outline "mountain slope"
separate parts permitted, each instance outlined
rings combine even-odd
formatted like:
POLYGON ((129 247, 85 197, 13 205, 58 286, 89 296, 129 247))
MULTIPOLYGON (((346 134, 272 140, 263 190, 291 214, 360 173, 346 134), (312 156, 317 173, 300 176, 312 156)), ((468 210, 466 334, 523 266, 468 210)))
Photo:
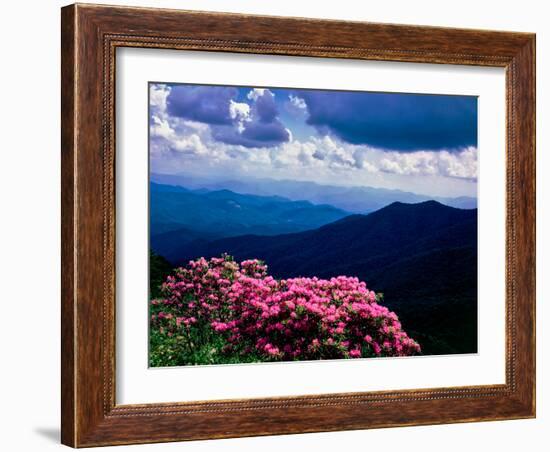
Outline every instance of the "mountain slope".
POLYGON ((307 200, 315 204, 328 204, 349 212, 365 214, 384 207, 394 202, 415 203, 431 200, 435 200, 443 204, 458 208, 470 209, 478 207, 476 197, 440 197, 428 196, 400 190, 370 187, 366 186, 342 186, 324 185, 307 181, 263 179, 244 179, 236 180, 184 174, 172 175, 152 174, 151 179, 156 182, 167 184, 182 185, 190 188, 214 190, 227 189, 241 193, 248 193, 252 195, 269 196, 277 195, 293 200, 307 200))
POLYGON ((311 231, 267 237, 258 235, 250 235, 216 240, 209 243, 193 244, 180 261, 199 255, 212 256, 226 251, 239 259, 257 257, 268 262, 271 272, 280 277, 303 276, 332 276, 343 272, 369 280, 373 270, 419 253, 434 249, 447 249, 455 247, 475 246, 477 217, 477 211, 452 208, 433 201, 418 204, 395 203, 368 215, 353 215, 311 231))
POLYGON ((190 241, 197 239, 212 240, 217 238, 248 234, 274 235, 313 229, 349 215, 349 213, 328 205, 315 205, 307 201, 293 201, 277 196, 261 196, 240 194, 227 190, 208 191, 204 190, 189 190, 182 187, 150 183, 150 224, 151 246, 158 253, 168 258, 178 252, 175 248, 180 248, 190 241))
POLYGON ((200 231, 204 235, 223 237, 249 233, 270 235, 316 228, 349 215, 349 213, 328 205, 315 205, 308 201, 294 201, 278 196, 261 196, 241 194, 226 190, 207 191, 203 190, 188 190, 182 187, 162 185, 151 182, 150 188, 150 212, 152 235, 184 228, 200 231))
POLYGON ((417 204, 394 203, 368 215, 352 215, 314 230, 268 237, 255 235, 240 236, 205 242, 192 242, 186 245, 187 252, 180 256, 178 263, 185 263, 190 258, 216 256, 226 252, 238 259, 259 258, 268 264, 270 273, 279 278, 302 276, 316 276, 326 278, 339 275, 357 276, 375 291, 384 293, 384 304, 397 312, 406 327, 420 337, 426 353, 457 353, 476 352, 477 345, 477 210, 464 210, 445 206, 433 200, 417 204))

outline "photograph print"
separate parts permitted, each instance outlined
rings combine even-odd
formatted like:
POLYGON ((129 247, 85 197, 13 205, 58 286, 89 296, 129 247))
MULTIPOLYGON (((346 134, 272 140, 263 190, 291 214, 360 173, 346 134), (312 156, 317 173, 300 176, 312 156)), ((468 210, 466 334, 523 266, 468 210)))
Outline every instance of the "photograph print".
POLYGON ((476 96, 209 85, 151 82, 149 86, 149 366, 154 367, 468 354, 478 353, 477 251, 478 108, 476 96))

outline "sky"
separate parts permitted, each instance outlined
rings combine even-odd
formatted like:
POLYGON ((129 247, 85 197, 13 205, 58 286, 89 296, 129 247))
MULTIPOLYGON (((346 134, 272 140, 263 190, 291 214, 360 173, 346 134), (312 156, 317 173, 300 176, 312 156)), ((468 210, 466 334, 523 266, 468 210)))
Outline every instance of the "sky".
POLYGON ((276 88, 240 87, 161 83, 149 83, 150 166, 152 172, 166 174, 193 174, 230 179, 248 179, 267 178, 311 181, 327 185, 366 186, 397 189, 435 196, 477 196, 477 98, 473 96, 458 96, 276 88))

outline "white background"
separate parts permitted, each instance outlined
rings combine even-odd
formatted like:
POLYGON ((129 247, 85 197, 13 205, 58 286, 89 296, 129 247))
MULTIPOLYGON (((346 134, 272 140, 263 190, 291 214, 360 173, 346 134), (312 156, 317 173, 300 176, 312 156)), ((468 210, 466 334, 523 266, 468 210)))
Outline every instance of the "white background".
MULTIPOLYGON (((1 89, 2 173, 0 190, 3 206, 0 239, 3 315, 1 333, 2 367, 0 396, 1 448, 10 451, 41 451, 62 449, 58 443, 59 405, 59 295, 60 289, 59 242, 59 9, 63 1, 8 2, 2 8, 2 54, 1 89)), ((550 145, 550 131, 542 126, 549 123, 550 90, 550 32, 547 28, 548 12, 544 10, 546 2, 533 0, 513 1, 470 1, 452 2, 395 0, 391 2, 358 2, 354 0, 299 2, 292 0, 265 2, 258 0, 129 1, 117 0, 119 4, 300 16, 537 32, 538 128, 538 275, 544 275, 548 269, 550 219, 547 206, 550 187, 549 177, 544 177, 550 162, 546 152, 550 145)), ((548 278, 540 277, 538 281, 538 362, 538 418, 531 420, 374 430, 141 446, 120 447, 115 450, 247 451, 316 450, 398 449, 405 451, 523 450, 544 451, 542 440, 550 428, 549 400, 547 387, 549 335, 541 327, 550 321, 549 310, 544 298, 549 286, 548 278)))
POLYGON ((505 324, 504 257, 505 249, 505 72, 499 68, 355 61, 258 55, 217 54, 210 52, 188 52, 133 48, 117 50, 117 133, 116 139, 117 209, 117 403, 121 404, 205 400, 436 387, 501 384, 505 382, 505 324), (208 366, 189 366, 165 369, 147 369, 148 319, 147 303, 148 259, 148 207, 146 202, 148 186, 148 130, 144 127, 148 103, 147 85, 150 80, 161 81, 254 86, 258 85, 403 92, 477 95, 479 111, 479 254, 479 348, 477 354, 404 358, 208 366))

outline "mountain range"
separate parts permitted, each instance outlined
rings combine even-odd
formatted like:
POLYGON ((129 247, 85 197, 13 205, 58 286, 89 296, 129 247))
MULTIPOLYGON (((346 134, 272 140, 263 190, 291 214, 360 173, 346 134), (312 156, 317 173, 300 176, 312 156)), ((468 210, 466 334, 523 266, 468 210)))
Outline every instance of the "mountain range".
POLYGON ((151 184, 151 249, 171 262, 168 266, 185 265, 190 258, 218 256, 225 252, 240 260, 254 258, 263 259, 268 265, 270 274, 276 277, 316 276, 324 278, 340 275, 356 276, 367 283, 369 288, 383 294, 384 304, 397 313, 407 332, 421 343, 425 354, 473 353, 477 351, 477 209, 459 209, 431 200, 413 204, 394 202, 371 213, 355 214, 327 205, 316 205, 308 201, 295 201, 279 196, 262 196, 236 193, 227 189, 210 191, 204 188, 192 189, 175 186, 151 184))
POLYGON ((308 201, 294 201, 278 196, 260 196, 236 193, 226 189, 210 191, 203 189, 190 190, 182 187, 158 184, 151 182, 150 187, 150 233, 151 247, 159 254, 171 261, 176 261, 182 256, 190 243, 200 244, 220 238, 250 234, 268 236, 314 229, 350 215, 349 212, 327 205, 315 205, 308 201))
MULTIPOLYGON (((445 206, 435 201, 429 201, 417 204, 394 203, 368 215, 352 215, 313 230, 276 236, 244 235, 203 242, 192 241, 177 265, 197 256, 211 257, 227 252, 239 260, 258 258, 268 262, 272 275, 282 278, 305 276, 331 277, 341 274, 356 276, 365 281, 375 283, 377 288, 386 291, 389 280, 395 291, 394 277, 388 272, 399 272, 403 265, 410 266, 412 261, 438 262, 438 273, 446 274, 445 288, 454 292, 455 285, 460 284, 458 268, 451 267, 459 262, 458 256, 475 257, 477 220, 477 209, 465 210, 445 206), (442 251, 454 254, 454 259, 443 259, 442 251)), ((406 279, 400 278, 405 288, 427 286, 423 274, 411 279, 410 271, 406 279)), ((433 279, 433 274, 426 277, 433 279)))
POLYGON ((458 197, 443 197, 423 195, 400 190, 370 187, 366 186, 346 186, 324 185, 309 181, 262 179, 249 178, 245 179, 225 179, 181 173, 176 175, 158 174, 152 173, 151 181, 162 184, 167 184, 177 186, 184 186, 189 189, 205 189, 210 191, 225 190, 259 196, 275 196, 282 197, 295 201, 306 200, 314 204, 327 204, 348 212, 365 214, 389 205, 393 202, 416 203, 433 200, 452 207, 467 209, 477 208, 477 199, 473 197, 462 196, 458 197))
POLYGON ((474 298, 477 290, 477 210, 465 210, 452 208, 433 201, 418 204, 394 203, 369 215, 352 215, 314 230, 272 237, 255 235, 248 235, 201 242, 197 241, 188 244, 187 251, 175 264, 184 264, 190 259, 198 256, 211 257, 227 253, 239 260, 254 258, 262 259, 268 264, 270 273, 279 279, 299 276, 328 278, 340 275, 356 276, 378 292, 382 292, 389 302, 405 301, 413 295, 418 299, 446 299, 457 296, 474 298))

